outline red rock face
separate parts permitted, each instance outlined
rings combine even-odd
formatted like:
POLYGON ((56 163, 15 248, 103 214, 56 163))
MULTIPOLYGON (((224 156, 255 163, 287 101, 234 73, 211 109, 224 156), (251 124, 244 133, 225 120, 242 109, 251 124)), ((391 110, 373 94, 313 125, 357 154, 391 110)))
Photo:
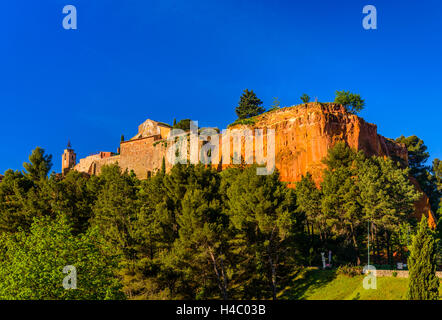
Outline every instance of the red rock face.
MULTIPOLYGON (((344 141, 352 148, 363 151, 368 155, 385 156, 400 160, 406 164, 408 163, 408 153, 405 145, 396 143, 392 140, 377 134, 377 126, 366 122, 361 118, 346 111, 343 106, 335 104, 310 103, 266 113, 259 117, 253 126, 238 125, 229 129, 238 129, 269 128, 275 129, 275 155, 276 167, 280 173, 282 181, 288 182, 290 187, 309 171, 315 181, 318 185, 322 179, 322 173, 325 167, 321 160, 327 155, 328 150, 340 141, 344 141)), ((421 200, 416 203, 416 214, 419 218, 424 214, 429 217, 430 224, 435 227, 435 220, 428 204, 428 198, 424 193, 421 200)))

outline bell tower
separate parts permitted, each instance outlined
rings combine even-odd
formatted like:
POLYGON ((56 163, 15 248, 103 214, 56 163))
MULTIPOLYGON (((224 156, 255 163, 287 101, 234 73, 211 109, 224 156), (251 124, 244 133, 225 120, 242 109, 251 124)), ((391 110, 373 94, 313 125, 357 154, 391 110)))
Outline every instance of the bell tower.
POLYGON ((63 155, 62 156, 62 176, 65 176, 69 171, 71 169, 76 165, 76 154, 75 154, 73 149, 72 149, 70 141, 68 141, 68 143, 67 147, 64 151, 63 155))

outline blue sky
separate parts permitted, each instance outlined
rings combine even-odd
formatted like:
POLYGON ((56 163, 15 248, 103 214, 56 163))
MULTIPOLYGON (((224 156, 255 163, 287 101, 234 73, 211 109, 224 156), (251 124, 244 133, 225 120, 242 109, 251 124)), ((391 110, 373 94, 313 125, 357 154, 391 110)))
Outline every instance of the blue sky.
POLYGON ((0 173, 9 168, 21 170, 32 149, 39 145, 53 155, 54 171, 60 171, 61 154, 69 138, 79 158, 98 151, 116 151, 122 133, 127 137, 135 135, 138 125, 148 118, 170 123, 175 119, 188 118, 199 121, 200 125, 224 128, 236 118, 234 109, 244 88, 253 89, 268 107, 276 95, 283 105, 299 104, 301 94, 305 92, 323 102, 332 101, 336 90, 349 90, 361 94, 366 101, 366 108, 360 115, 369 122, 378 124, 378 133, 391 138, 415 134, 424 140, 433 158, 442 158, 442 145, 440 127, 442 116, 441 90, 442 86, 442 3, 438 0, 407 0, 371 1, 347 0, 320 1, 206 0, 201 1, 141 0, 63 0, 27 1, 16 0, 3 3, 0 12, 0 63, 1 67, 0 88, 1 124, 0 173), (378 29, 367 31, 362 28, 363 5, 374 4, 378 12, 378 29), (78 30, 64 30, 62 8, 69 4, 77 6, 78 30))

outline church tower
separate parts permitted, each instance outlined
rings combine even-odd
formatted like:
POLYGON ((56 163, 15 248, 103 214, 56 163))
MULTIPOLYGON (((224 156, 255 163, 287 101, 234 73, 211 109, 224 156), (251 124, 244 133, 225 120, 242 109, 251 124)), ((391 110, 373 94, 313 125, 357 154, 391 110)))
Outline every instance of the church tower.
POLYGON ((71 147, 71 144, 69 140, 68 142, 67 149, 65 149, 63 154, 62 157, 62 175, 65 176, 69 171, 71 169, 76 165, 76 155, 71 147))

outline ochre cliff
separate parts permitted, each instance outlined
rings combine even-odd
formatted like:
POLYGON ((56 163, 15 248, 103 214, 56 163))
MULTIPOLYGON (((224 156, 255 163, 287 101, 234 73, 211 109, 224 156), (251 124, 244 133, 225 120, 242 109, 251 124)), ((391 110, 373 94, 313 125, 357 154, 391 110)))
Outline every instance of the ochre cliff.
MULTIPOLYGON (((408 165, 408 153, 406 147, 378 134, 376 125, 368 123, 356 115, 348 113, 342 105, 334 104, 309 103, 265 113, 255 119, 254 125, 237 125, 230 128, 242 130, 260 128, 270 128, 275 129, 275 164, 280 173, 282 181, 288 182, 290 186, 308 172, 312 174, 313 178, 318 185, 321 180, 323 170, 326 166, 321 162, 330 148, 340 141, 344 141, 352 148, 363 151, 369 156, 373 155, 391 157, 408 165)), ((435 218, 428 205, 428 198, 424 193, 421 198, 416 204, 416 215, 419 219, 424 213, 429 219, 430 225, 435 226, 435 218)), ((412 180, 420 192, 421 191, 417 183, 412 180)))

